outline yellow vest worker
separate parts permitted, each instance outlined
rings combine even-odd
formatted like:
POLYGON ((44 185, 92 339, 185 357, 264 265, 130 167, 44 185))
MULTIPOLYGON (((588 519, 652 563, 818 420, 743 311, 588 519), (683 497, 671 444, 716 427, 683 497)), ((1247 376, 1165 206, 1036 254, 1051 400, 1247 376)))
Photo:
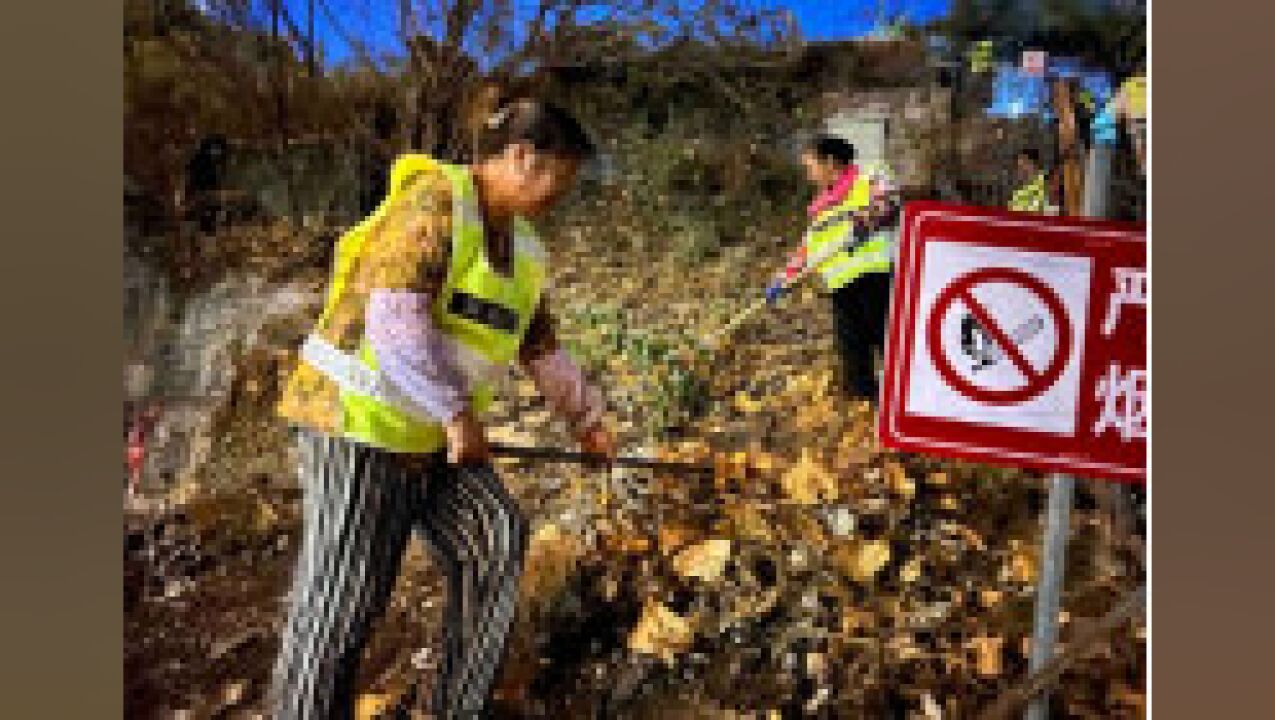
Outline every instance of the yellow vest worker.
POLYGON ((1018 154, 1016 160, 1016 173, 1023 182, 1012 194, 1007 207, 1011 210, 1025 212, 1055 214, 1055 210, 1050 203, 1046 174, 1042 168, 1038 152, 1032 148, 1024 148, 1018 154))
MULTIPOLYGON (((530 224, 519 217, 515 222, 513 276, 507 278, 495 272, 484 256, 484 236, 471 177, 464 168, 442 163, 422 155, 407 155, 396 161, 391 174, 391 193, 382 207, 403 203, 410 178, 424 172, 443 172, 451 186, 454 206, 450 261, 445 281, 432 309, 436 325, 446 336, 472 387, 471 406, 480 413, 491 400, 490 380, 495 372, 512 363, 538 304, 547 273, 544 252, 530 224)), ((356 297, 349 277, 366 251, 369 225, 379 219, 377 215, 349 231, 337 244, 337 270, 329 290, 324 312, 301 351, 302 363, 284 395, 279 412, 287 419, 395 452, 429 453, 445 447, 443 427, 398 390, 379 372, 377 357, 363 337, 352 338, 353 353, 341 349, 329 331, 335 309, 354 302, 353 312, 362 314, 366 296, 356 297)))
MULTIPOLYGON (((564 419, 585 451, 613 455, 613 442, 604 426, 605 400, 556 341, 546 296, 546 257, 527 218, 541 215, 567 192, 593 146, 579 124, 565 111, 531 97, 489 98, 471 119, 475 161, 471 166, 450 165, 422 155, 406 155, 393 164, 389 194, 371 216, 340 238, 323 314, 301 348, 299 365, 289 378, 278 411, 295 426, 301 485, 305 493, 301 546, 270 692, 270 717, 283 720, 353 716, 360 659, 374 625, 387 607, 410 535, 423 537, 448 585, 439 672, 434 678, 430 717, 484 717, 514 615, 529 523, 492 466, 480 415, 491 398, 494 374, 515 363, 528 374, 552 411, 564 419)), ((407 707, 389 708, 392 716, 407 716, 407 707)))
POLYGON ((897 221, 898 199, 884 167, 861 167, 854 165, 854 147, 841 138, 825 135, 816 137, 804 150, 801 161, 812 184, 821 190, 807 210, 812 219, 801 247, 782 275, 765 290, 768 301, 775 302, 802 267, 817 271, 832 304, 835 339, 841 359, 842 390, 848 396, 875 401, 879 390, 873 361, 883 348, 892 276, 893 234, 890 228, 897 221))
POLYGON ((877 232, 866 238, 849 250, 835 251, 837 247, 854 238, 855 232, 855 215, 869 206, 873 177, 868 171, 858 172, 850 190, 841 202, 818 213, 807 231, 804 242, 806 260, 819 274, 827 291, 834 291, 854 281, 866 273, 887 272, 892 268, 888 233, 877 232))
POLYGON ((1048 206, 1048 196, 1046 186, 1045 174, 1041 171, 1031 181, 1015 190, 1008 205, 1009 209, 1024 212, 1044 213, 1048 206))

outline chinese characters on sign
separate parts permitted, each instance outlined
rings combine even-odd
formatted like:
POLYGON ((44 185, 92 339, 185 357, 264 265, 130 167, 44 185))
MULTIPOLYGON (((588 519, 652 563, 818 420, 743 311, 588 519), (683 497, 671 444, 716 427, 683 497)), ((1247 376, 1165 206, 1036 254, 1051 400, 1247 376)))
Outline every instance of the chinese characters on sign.
MULTIPOLYGON (((1097 436, 1111 428, 1118 432, 1123 441, 1135 439, 1145 440, 1147 431, 1146 395, 1147 391, 1147 374, 1144 366, 1122 367, 1118 362, 1111 362, 1096 386, 1096 396, 1100 409, 1093 431, 1097 436)), ((1147 303, 1147 281, 1145 268, 1119 267, 1113 269, 1114 287, 1109 296, 1106 315, 1102 327, 1102 336, 1111 338, 1119 326, 1121 315, 1125 308, 1142 311, 1144 322, 1147 303)))
POLYGON ((1123 440, 1146 439, 1146 370, 1139 368, 1122 369, 1118 364, 1112 363, 1107 374, 1097 382, 1096 397, 1100 404, 1099 416, 1093 428, 1094 435, 1100 435, 1109 428, 1115 429, 1123 440))
POLYGON ((1144 229, 1138 225, 1070 218, 1026 217, 997 210, 925 202, 906 207, 896 280, 879 432, 883 443, 895 448, 1130 482, 1144 482, 1148 417, 1146 352, 1147 294, 1144 229))
POLYGON ((1105 336, 1111 336, 1114 331, 1119 320, 1121 311, 1125 305, 1135 305, 1145 310, 1147 302, 1146 273, 1144 269, 1136 268, 1115 268, 1113 272, 1115 277, 1115 288, 1111 294, 1107 305, 1108 309, 1102 331, 1105 336))

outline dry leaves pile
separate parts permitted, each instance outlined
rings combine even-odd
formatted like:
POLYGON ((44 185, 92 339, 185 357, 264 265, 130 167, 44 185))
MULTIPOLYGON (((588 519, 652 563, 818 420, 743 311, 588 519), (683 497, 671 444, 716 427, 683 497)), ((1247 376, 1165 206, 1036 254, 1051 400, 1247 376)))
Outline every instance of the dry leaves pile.
MULTIPOLYGON (((533 521, 520 611, 496 697, 507 708, 531 717, 658 717, 650 708, 687 708, 686 717, 891 716, 966 717, 985 706, 1025 671, 1039 538, 1040 481, 1024 474, 884 452, 875 444, 872 408, 837 397, 825 305, 800 296, 739 333, 733 344, 713 357, 704 376, 705 407, 682 418, 674 432, 653 433, 640 422, 653 388, 624 375, 602 378, 621 402, 618 430, 628 452, 715 466, 713 480, 502 460, 503 476, 533 521)), ((696 283, 658 259, 626 258, 607 265, 584 248, 566 248, 554 298, 559 306, 604 301, 619 310, 630 329, 669 328, 669 335, 699 336, 752 298, 745 295, 776 260, 729 249, 720 260, 698 267, 696 283)), ((1141 667, 1146 644, 1135 628, 1125 628, 1063 677, 1069 715, 1129 717, 1142 705, 1141 667)), ((1100 576, 1093 561, 1098 516, 1084 506, 1076 513, 1062 639, 1065 645, 1073 626, 1102 614, 1136 579, 1100 576)), ((490 434, 508 442, 566 446, 567 437, 525 381, 510 382, 495 410, 490 434)), ((378 685, 362 704, 372 708, 388 687, 404 687, 415 646, 370 661, 378 685)), ((441 598, 438 585, 423 585, 409 594, 402 617, 425 623, 436 616, 411 607, 423 597, 441 598)), ((664 357, 650 359, 649 371, 678 358, 674 342, 664 357)), ((218 473, 233 474, 229 451, 217 463, 218 473)), ((246 527, 271 518, 255 510, 246 527)), ((240 439, 272 437, 241 429, 240 439)), ((244 427, 264 427, 264 414, 244 427)))

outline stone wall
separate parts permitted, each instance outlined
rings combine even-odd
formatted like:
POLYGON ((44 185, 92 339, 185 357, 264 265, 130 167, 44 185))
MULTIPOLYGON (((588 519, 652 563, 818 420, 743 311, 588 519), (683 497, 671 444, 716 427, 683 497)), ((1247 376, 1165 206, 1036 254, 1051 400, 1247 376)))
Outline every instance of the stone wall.
POLYGON ((316 315, 323 295, 308 284, 269 285, 262 277, 246 274, 228 276, 205 293, 183 301, 173 296, 163 278, 134 256, 125 255, 125 339, 124 380, 128 405, 159 404, 160 416, 149 445, 142 486, 149 491, 164 491, 191 479, 211 453, 217 413, 231 401, 231 392, 243 357, 260 350, 293 350, 271 347, 273 341, 262 332, 277 319, 316 315))
POLYGON ((950 119, 951 93, 946 89, 932 86, 833 92, 824 96, 821 109, 828 129, 834 133, 840 128, 859 124, 884 126, 884 149, 864 147, 861 156, 866 160, 879 160, 881 152, 896 174, 898 182, 906 189, 922 191, 936 185, 933 170, 944 139, 944 131, 950 119))

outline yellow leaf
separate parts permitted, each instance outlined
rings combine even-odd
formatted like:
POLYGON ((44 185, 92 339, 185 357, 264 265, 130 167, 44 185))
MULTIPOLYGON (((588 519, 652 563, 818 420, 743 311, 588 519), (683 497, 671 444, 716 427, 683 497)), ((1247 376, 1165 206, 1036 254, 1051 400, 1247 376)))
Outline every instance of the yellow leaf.
POLYGON ((732 542, 726 539, 711 539, 685 549, 676 556, 673 561, 674 570, 684 578, 696 577, 707 582, 713 582, 719 578, 731 555, 732 542))
POLYGON ((857 554, 853 571, 853 575, 856 580, 863 581, 873 578, 889 561, 891 553, 889 543, 884 540, 867 541, 861 545, 857 554))
POLYGON ((774 455, 761 451, 753 453, 752 465, 761 472, 766 473, 772 472, 778 468, 778 463, 774 455))
POLYGON ((377 694, 363 694, 357 699, 355 715, 358 720, 371 720, 386 710, 391 702, 391 698, 387 695, 377 694))
POLYGON ((875 622, 875 617, 869 612, 855 608, 849 608, 846 612, 842 619, 842 631, 848 634, 851 634, 860 629, 869 628, 873 626, 875 622))
POLYGON ((862 582, 872 579, 889 561, 891 553, 889 543, 883 539, 863 542, 844 544, 835 550, 832 560, 843 573, 855 580, 862 582))
POLYGON ((995 677, 1001 675, 1002 669, 1002 658, 1003 638, 992 636, 982 636, 973 638, 968 642, 974 651, 976 660, 976 669, 979 675, 986 677, 995 677))
POLYGON ((1011 552, 1010 556, 1002 571, 1003 576, 1010 581, 1022 583, 1033 583, 1037 576, 1038 569, 1035 554, 1016 540, 1011 540, 1010 544, 1011 552))
POLYGON ((693 540, 697 535, 696 529, 689 525, 678 523, 674 521, 667 521, 658 528, 658 541, 661 552, 667 556, 678 550, 693 540))
POLYGON ((920 577, 921 571, 920 558, 912 558, 900 571, 900 578, 903 582, 908 583, 914 582, 920 577))
POLYGON ((732 530, 737 538, 769 542, 774 539, 774 531, 760 509, 751 504, 739 504, 726 507, 726 514, 729 519, 732 530))
POLYGON ((528 412, 523 415, 523 419, 526 424, 535 427, 543 426, 549 422, 551 413, 547 410, 539 410, 537 411, 528 412))
POLYGON ((690 645, 693 638, 693 627, 689 621, 657 601, 648 600, 644 607, 642 615, 628 639, 628 648, 635 652, 657 656, 669 664, 676 658, 677 654, 686 650, 690 645))
POLYGON ((609 550, 618 554, 643 554, 649 552, 651 548, 651 540, 645 536, 627 533, 608 535, 604 541, 609 550))
POLYGON ((535 438, 531 435, 527 433, 519 431, 512 426, 500 425, 487 427, 487 436, 490 441, 504 443, 509 445, 524 446, 535 445, 535 438))
POLYGON ((733 479, 742 481, 747 479, 747 472, 749 465, 749 459, 746 452, 735 452, 733 453, 719 453, 714 455, 714 470, 716 479, 720 481, 733 479))
POLYGON ((734 398, 734 407, 742 413, 751 414, 760 410, 763 406, 762 402, 753 400, 749 394, 743 391, 738 391, 734 398))
POLYGON ((832 380, 832 372, 826 371, 818 374, 813 386, 813 395, 821 397, 827 395, 828 388, 832 380))
POLYGON ((812 505, 824 501, 836 501, 838 497, 835 477, 813 458, 807 449, 803 449, 801 460, 782 476, 781 485, 786 495, 799 504, 812 505))
POLYGON ((908 478, 903 468, 899 465, 893 462, 885 463, 884 469, 887 479, 893 492, 904 499, 911 499, 915 494, 915 483, 912 479, 908 478))

